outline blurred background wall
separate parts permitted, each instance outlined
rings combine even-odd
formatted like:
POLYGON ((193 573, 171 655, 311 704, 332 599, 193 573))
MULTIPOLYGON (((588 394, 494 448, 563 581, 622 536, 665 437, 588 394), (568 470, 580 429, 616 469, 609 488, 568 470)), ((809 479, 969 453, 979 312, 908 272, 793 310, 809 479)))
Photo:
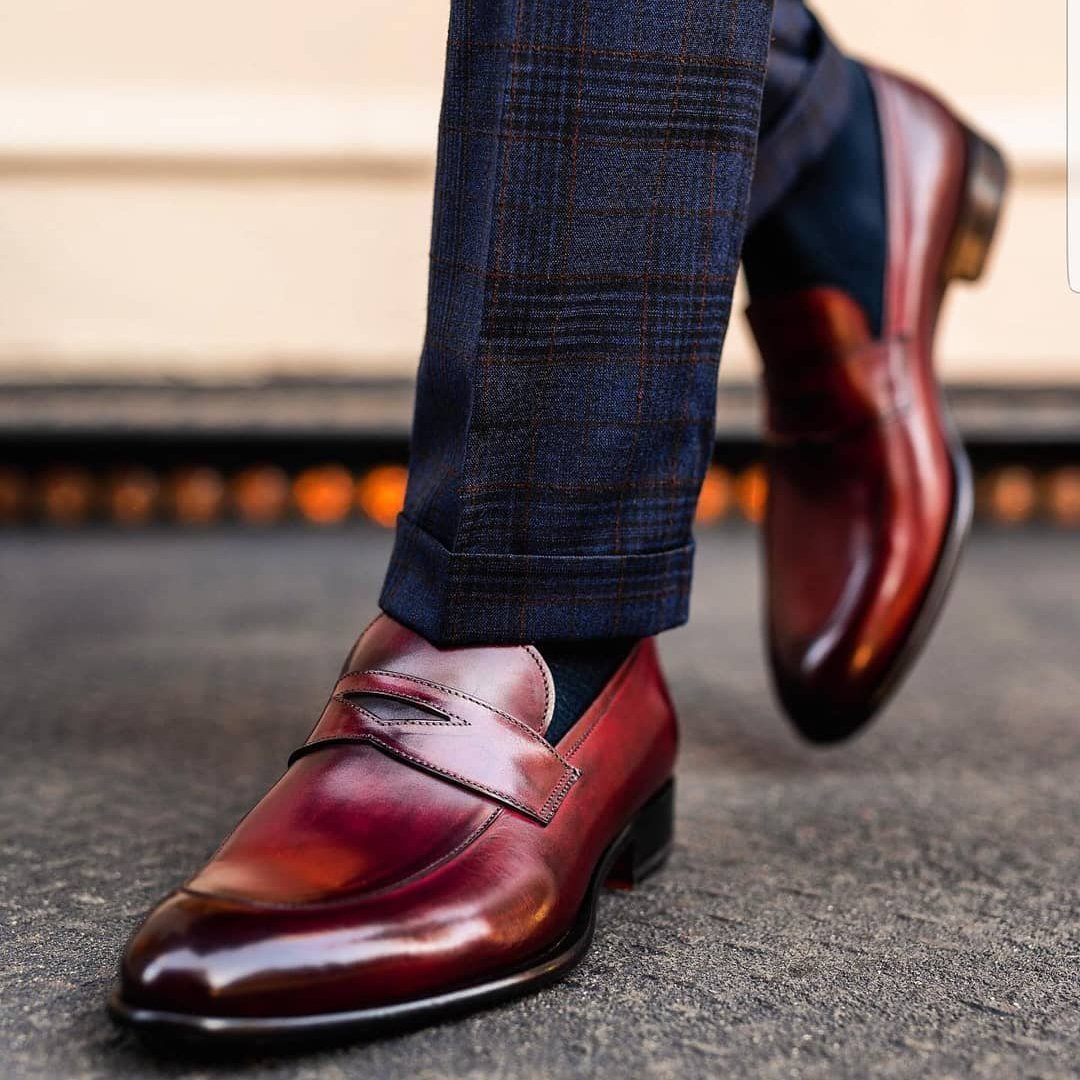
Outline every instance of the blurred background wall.
MULTIPOLYGON (((435 140, 448 0, 189 0, 184 4, 152 4, 142 0, 5 0, 0 39, 0 380, 179 378, 209 381, 287 374, 367 376, 412 375, 421 341, 435 140)), ((851 48, 930 81, 1009 149, 1017 182, 989 283, 955 295, 946 325, 944 360, 948 377, 961 382, 1079 383, 1080 299, 1067 290, 1065 252, 1065 4, 1058 0, 910 0, 885 6, 860 0, 822 0, 817 8, 838 38, 851 48)), ((741 319, 736 320, 725 356, 725 378, 749 378, 754 362, 741 319)))

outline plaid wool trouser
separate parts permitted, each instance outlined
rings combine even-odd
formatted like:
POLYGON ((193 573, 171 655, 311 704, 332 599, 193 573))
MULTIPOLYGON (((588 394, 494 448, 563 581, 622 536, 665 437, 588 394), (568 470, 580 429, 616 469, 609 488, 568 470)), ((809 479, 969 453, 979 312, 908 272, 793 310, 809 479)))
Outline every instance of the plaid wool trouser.
POLYGON ((697 496, 713 447, 717 369, 747 217, 773 205, 830 140, 847 107, 846 63, 799 0, 778 1, 770 57, 771 0, 452 0, 444 94, 439 134, 426 337, 419 370, 408 490, 380 603, 390 614, 440 645, 650 635, 686 620, 693 549, 691 530, 697 496))

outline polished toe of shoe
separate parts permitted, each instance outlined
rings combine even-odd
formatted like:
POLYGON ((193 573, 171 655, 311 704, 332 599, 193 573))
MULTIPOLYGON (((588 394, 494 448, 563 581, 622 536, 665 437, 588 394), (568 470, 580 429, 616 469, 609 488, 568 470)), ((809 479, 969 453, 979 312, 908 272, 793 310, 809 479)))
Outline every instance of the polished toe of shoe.
POLYGON ((955 278, 977 278, 983 269, 1005 187, 1005 166, 995 150, 965 127, 928 92, 901 79, 872 70, 871 77, 883 136, 888 232, 882 333, 873 336, 862 308, 844 292, 824 285, 753 303, 748 315, 764 361, 769 485, 764 526, 769 652, 777 695, 798 729, 811 741, 828 742, 848 737, 876 713, 908 671, 937 619, 954 572, 971 514, 971 478, 966 456, 950 422, 933 369, 933 341, 946 284, 955 278))
POLYGON ((151 1034, 245 1039, 336 1034, 374 1035, 478 1007, 550 982, 579 960, 590 942, 598 886, 634 882, 661 864, 670 844, 676 725, 651 640, 637 646, 588 710, 556 747, 543 738, 554 708, 552 679, 538 651, 524 647, 439 649, 384 614, 369 627, 354 648, 319 721, 278 782, 236 828, 206 866, 153 910, 126 946, 111 1009, 116 1018, 151 1034))

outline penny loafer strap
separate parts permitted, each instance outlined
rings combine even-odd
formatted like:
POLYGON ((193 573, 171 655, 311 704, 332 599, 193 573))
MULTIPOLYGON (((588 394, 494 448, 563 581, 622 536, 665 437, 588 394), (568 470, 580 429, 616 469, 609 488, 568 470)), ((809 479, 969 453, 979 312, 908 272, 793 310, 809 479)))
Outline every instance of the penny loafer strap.
POLYGON ((343 675, 307 742, 290 757, 290 764, 298 758, 326 746, 348 742, 369 743, 401 761, 454 782, 547 824, 581 774, 543 736, 514 716, 460 690, 406 673, 372 670, 343 675), (393 706, 376 711, 379 701, 393 706))

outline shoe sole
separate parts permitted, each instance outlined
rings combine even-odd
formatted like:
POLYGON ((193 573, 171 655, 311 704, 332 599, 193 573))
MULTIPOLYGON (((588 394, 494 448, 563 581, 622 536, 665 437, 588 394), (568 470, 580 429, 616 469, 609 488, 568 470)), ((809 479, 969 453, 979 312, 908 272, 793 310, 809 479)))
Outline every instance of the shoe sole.
POLYGON ((605 851, 594 870, 573 927, 559 942, 526 965, 496 978, 411 1001, 352 1011, 302 1016, 262 1017, 225 1017, 197 1015, 136 1007, 124 1001, 117 986, 108 1003, 108 1012, 114 1020, 150 1040, 197 1045, 299 1043, 369 1039, 420 1027, 476 1011, 544 988, 564 978, 587 953, 595 931, 596 907, 602 886, 630 889, 664 866, 673 843, 674 781, 670 779, 638 812, 605 851))

